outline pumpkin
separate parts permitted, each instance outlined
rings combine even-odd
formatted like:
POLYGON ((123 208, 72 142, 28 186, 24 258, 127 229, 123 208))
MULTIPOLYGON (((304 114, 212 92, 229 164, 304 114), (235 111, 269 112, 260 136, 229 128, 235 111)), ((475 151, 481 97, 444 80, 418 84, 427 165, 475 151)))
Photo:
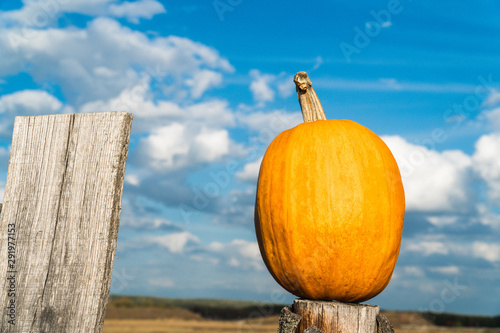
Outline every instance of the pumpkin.
POLYGON ((317 96, 306 73, 298 72, 294 79, 305 122, 278 135, 269 146, 262 161, 258 179, 255 209, 255 228, 260 251, 266 266, 273 277, 284 288, 296 296, 309 299, 363 302, 379 294, 389 284, 399 253, 403 226, 405 201, 401 176, 396 162, 388 147, 377 135, 367 128, 351 120, 327 120, 317 96))

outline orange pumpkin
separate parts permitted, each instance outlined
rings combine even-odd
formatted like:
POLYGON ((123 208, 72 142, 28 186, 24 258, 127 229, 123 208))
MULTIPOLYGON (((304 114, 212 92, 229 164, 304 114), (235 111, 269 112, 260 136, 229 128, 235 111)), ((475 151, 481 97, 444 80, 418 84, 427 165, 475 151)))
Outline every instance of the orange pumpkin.
POLYGON ((404 191, 398 166, 388 147, 376 134, 358 123, 348 120, 326 120, 320 103, 305 72, 299 72, 295 77, 299 99, 306 122, 279 134, 267 149, 261 165, 258 181, 255 211, 255 227, 261 254, 268 269, 277 282, 287 290, 297 296, 310 299, 335 300, 346 302, 362 302, 379 294, 389 283, 399 254, 404 218, 404 191))

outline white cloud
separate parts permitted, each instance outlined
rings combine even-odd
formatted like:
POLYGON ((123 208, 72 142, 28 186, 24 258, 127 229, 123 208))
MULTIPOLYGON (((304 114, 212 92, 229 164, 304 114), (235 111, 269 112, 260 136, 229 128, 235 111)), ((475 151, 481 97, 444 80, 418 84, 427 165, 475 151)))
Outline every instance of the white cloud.
MULTIPOLYGON (((433 255, 447 255, 464 256, 483 259, 493 263, 500 262, 500 245, 495 243, 490 243, 482 241, 468 242, 464 241, 458 242, 452 240, 442 235, 428 235, 419 240, 413 239, 408 239, 403 246, 403 252, 415 252, 425 257, 433 255)), ((444 274, 459 274, 459 268, 455 266, 451 265, 443 267, 430 269, 431 271, 435 271, 444 274)))
POLYGON ((405 250, 409 252, 415 252, 419 253, 424 256, 427 256, 435 254, 447 255, 449 253, 449 249, 445 243, 441 241, 434 241, 428 240, 430 241, 425 241, 406 243, 405 250))
POLYGON ((473 156, 474 168, 481 178, 485 181, 489 188, 489 195, 492 202, 498 202, 500 198, 500 133, 489 134, 481 136, 475 145, 475 152, 473 156))
POLYGON ((263 73, 256 69, 254 69, 249 72, 250 77, 252 80, 250 84, 250 91, 252 92, 253 98, 257 105, 260 107, 264 106, 266 102, 271 102, 275 100, 276 90, 281 98, 287 98, 293 95, 295 91, 295 85, 293 81, 293 76, 283 72, 276 75, 274 74, 263 73))
POLYGON ((139 133, 144 133, 134 156, 139 156, 133 161, 138 161, 140 165, 159 171, 165 172, 218 161, 232 154, 243 154, 244 150, 240 145, 231 140, 227 127, 232 127, 236 123, 234 114, 228 107, 228 101, 213 99, 193 104, 181 105, 172 101, 160 100, 153 102, 151 96, 141 93, 140 89, 123 90, 118 97, 107 100, 98 100, 87 103, 77 110, 81 112, 118 111, 124 110, 134 113, 134 130, 139 133))
POLYGON ((11 137, 14 120, 15 115, 16 116, 48 114, 60 113, 64 111, 63 103, 54 96, 43 90, 21 90, 10 94, 4 95, 0 97, 0 113, 2 116, 0 124, 0 136, 11 137))
POLYGON ((126 17, 132 23, 138 24, 140 18, 151 19, 154 15, 159 14, 167 12, 166 11, 163 5, 159 2, 155 0, 137 0, 139 1, 130 2, 126 1, 122 3, 118 4, 111 4, 109 7, 109 13, 114 16, 120 18, 126 17))
POLYGON ((57 20, 61 16, 65 13, 78 13, 93 16, 112 16, 120 18, 125 18, 134 23, 138 23, 140 18, 149 19, 158 14, 166 13, 164 6, 159 2, 155 0, 141 0, 130 2, 116 3, 116 0, 73 0, 69 1, 47 0, 24 0, 22 9, 0 12, 0 20, 5 26, 14 25, 19 25, 27 28, 36 29, 42 29, 52 26, 57 20))
POLYGON ((444 266, 436 267, 429 268, 430 271, 439 273, 445 275, 456 275, 460 274, 460 268, 456 266, 452 265, 448 266, 444 266))
POLYGON ((140 183, 140 179, 138 175, 133 174, 130 174, 126 175, 124 181, 126 181, 124 182, 133 186, 138 186, 140 183))
POLYGON ((240 239, 236 239, 228 243, 212 242, 207 247, 208 250, 224 257, 227 265, 234 267, 239 267, 245 269, 254 269, 260 271, 264 270, 264 265, 257 242, 252 242, 240 239))
POLYGON ((478 212, 478 219, 481 224, 490 226, 495 229, 499 229, 500 227, 500 214, 495 214, 491 206, 483 203, 479 203, 476 207, 478 212))
POLYGON ((437 216, 427 216, 426 219, 432 224, 436 226, 441 226, 450 225, 456 223, 458 220, 458 216, 444 215, 439 215, 437 216))
POLYGON ((224 129, 217 130, 209 129, 205 127, 194 137, 194 144, 192 147, 196 155, 200 162, 210 162, 215 161, 228 154, 229 152, 230 141, 228 131, 224 129))
POLYGON ((484 111, 480 114, 479 119, 486 120, 487 125, 491 126, 496 129, 500 129, 500 107, 496 107, 498 108, 492 108, 494 109, 484 111))
POLYGON ((494 89, 490 90, 490 93, 487 98, 483 101, 482 105, 488 107, 492 107, 500 104, 500 91, 496 90, 497 89, 494 89))
POLYGON ((1 96, 0 99, 0 113, 10 113, 14 115, 26 115, 51 114, 60 111, 63 105, 56 97, 42 90, 21 90, 10 94, 1 96))
POLYGON ((219 86, 222 82, 222 75, 217 72, 209 70, 201 70, 194 75, 193 78, 186 81, 187 85, 192 87, 191 91, 191 95, 195 100, 201 97, 205 91, 212 87, 219 86))
POLYGON ((143 86, 139 85, 130 89, 126 89, 117 96, 106 100, 97 100, 86 103, 79 108, 77 112, 127 111, 134 114, 134 130, 141 132, 148 132, 153 128, 170 125, 174 122, 202 124, 211 127, 220 128, 235 125, 235 117, 226 100, 212 99, 193 104, 184 105, 168 100, 163 100, 153 101, 151 96, 147 93, 143 86))
POLYGON ((293 81, 293 76, 286 76, 278 82, 277 83, 277 89, 279 93, 280 97, 285 98, 292 96, 296 91, 294 82, 293 81))
POLYGON ((255 183, 257 180, 260 168, 261 162, 262 164, 262 158, 259 158, 258 160, 248 163, 244 166, 243 170, 237 173, 236 175, 238 179, 249 182, 255 183))
POLYGON ((149 157, 157 163, 156 168, 173 168, 175 163, 174 158, 178 158, 180 156, 187 155, 190 149, 189 139, 186 131, 186 127, 179 123, 174 123, 174 124, 156 129, 153 133, 143 140, 143 142, 146 146, 149 157))
POLYGON ((142 230, 152 230, 165 229, 178 230, 182 229, 170 221, 162 218, 155 218, 135 216, 123 216, 120 223, 122 226, 126 226, 142 230))
POLYGON ((474 208, 471 201, 471 173, 472 161, 471 157, 458 150, 451 150, 439 152, 417 145, 410 143, 398 136, 385 136, 381 138, 387 143, 398 163, 404 184, 407 210, 426 212, 463 212, 474 208))
POLYGON ((274 100, 275 92, 269 85, 276 79, 274 75, 267 74, 263 74, 258 70, 255 69, 250 71, 250 75, 252 79, 250 86, 250 91, 252 92, 254 101, 261 105, 262 105, 266 102, 270 102, 274 100))
POLYGON ((260 132, 259 140, 263 143, 270 143, 277 135, 285 130, 292 128, 303 122, 303 118, 301 112, 285 112, 278 110, 271 112, 260 112, 260 111, 248 113, 238 113, 236 116, 239 124, 248 127, 250 130, 260 132))
POLYGON ((142 206, 138 206, 136 201, 133 205, 130 200, 125 199, 122 203, 122 211, 120 221, 120 227, 127 227, 142 231, 163 230, 168 230, 174 232, 183 231, 183 229, 171 221, 161 217, 155 216, 151 216, 146 212, 142 206))
POLYGON ((167 234, 160 236, 147 236, 140 238, 141 242, 145 245, 150 244, 154 244, 163 247, 167 249, 173 253, 182 253, 184 250, 187 244, 191 242, 196 244, 200 243, 200 239, 187 231, 182 232, 167 234))
POLYGON ((492 243, 478 242, 474 242, 472 246, 472 250, 473 254, 475 257, 483 259, 493 263, 495 262, 499 262, 500 260, 500 245, 492 243))
MULTIPOLYGON (((115 0, 81 0, 61 1, 39 0, 32 0, 28 3, 32 6, 44 7, 50 4, 54 4, 54 8, 53 12, 57 11, 61 13, 77 13, 89 15, 93 16, 98 15, 104 15, 108 13, 108 7, 110 3, 115 2, 115 0)), ((23 6, 23 10, 25 9, 23 6)))
POLYGON ((50 28, 28 35, 22 28, 3 28, 0 35, 0 76, 5 76, 24 71, 31 75, 37 83, 50 82, 61 87, 69 103, 79 105, 98 100, 108 100, 117 96, 125 90, 135 89, 133 97, 140 96, 150 91, 150 84, 154 83, 168 97, 178 98, 190 92, 194 96, 199 97, 208 89, 221 83, 221 73, 235 71, 228 61, 220 56, 216 50, 188 39, 174 36, 150 38, 145 34, 121 25, 115 20, 101 17, 89 22, 85 29, 69 28, 60 29, 50 28))
POLYGON ((413 266, 408 266, 404 267, 404 272, 406 275, 410 275, 412 277, 423 277, 425 276, 425 272, 424 271, 421 267, 413 266))
POLYGON ((230 139, 226 129, 217 129, 204 127, 198 128, 179 123, 171 123, 173 124, 154 129, 151 134, 141 140, 139 152, 147 158, 147 163, 154 169, 164 172, 174 170, 199 163, 205 163, 214 162, 229 154, 234 145, 230 139))

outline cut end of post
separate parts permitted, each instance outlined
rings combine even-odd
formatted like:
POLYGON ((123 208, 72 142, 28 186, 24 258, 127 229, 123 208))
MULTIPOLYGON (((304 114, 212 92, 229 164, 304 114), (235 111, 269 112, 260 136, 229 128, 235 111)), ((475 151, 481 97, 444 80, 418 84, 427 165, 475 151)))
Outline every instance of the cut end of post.
MULTIPOLYGON (((342 332, 369 333, 377 333, 377 317, 379 313, 379 307, 374 305, 351 303, 324 301, 301 299, 296 299, 292 307, 292 312, 301 318, 294 332, 300 333, 313 332, 323 332, 338 333, 342 332)), ((384 333, 389 331, 383 331, 384 333)))

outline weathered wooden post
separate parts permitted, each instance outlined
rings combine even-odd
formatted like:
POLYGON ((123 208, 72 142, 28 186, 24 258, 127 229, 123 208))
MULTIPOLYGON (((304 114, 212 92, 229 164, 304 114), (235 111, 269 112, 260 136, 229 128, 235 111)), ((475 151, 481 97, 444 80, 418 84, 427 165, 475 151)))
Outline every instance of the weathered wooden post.
POLYGON ((379 307, 374 305, 337 302, 317 301, 301 299, 296 299, 293 305, 288 307, 283 308, 280 318, 278 333, 314 333, 312 332, 337 333, 345 332, 352 333, 390 333, 394 332, 392 326, 388 320, 384 315, 379 314, 379 307))
POLYGON ((132 119, 132 115, 125 112, 16 117, 14 128, 4 199, 0 222, 0 272, 2 289, 0 293, 0 302, 2 309, 0 332, 101 332, 110 288, 112 267, 115 254, 125 167, 132 119))

